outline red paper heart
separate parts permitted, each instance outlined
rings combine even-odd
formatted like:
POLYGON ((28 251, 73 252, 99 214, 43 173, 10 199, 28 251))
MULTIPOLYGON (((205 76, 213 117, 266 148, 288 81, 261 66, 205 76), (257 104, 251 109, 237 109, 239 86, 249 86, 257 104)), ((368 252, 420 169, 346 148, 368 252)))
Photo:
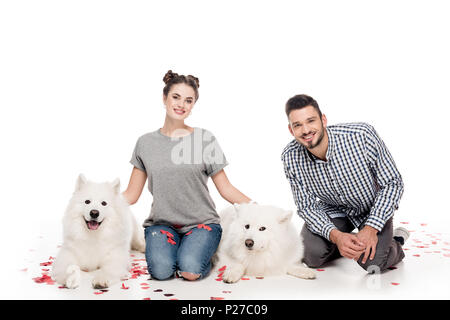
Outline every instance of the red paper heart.
POLYGON ((197 228, 198 227, 200 229, 202 228, 208 230, 206 231, 211 231, 212 229, 208 226, 204 224, 198 224, 197 228))

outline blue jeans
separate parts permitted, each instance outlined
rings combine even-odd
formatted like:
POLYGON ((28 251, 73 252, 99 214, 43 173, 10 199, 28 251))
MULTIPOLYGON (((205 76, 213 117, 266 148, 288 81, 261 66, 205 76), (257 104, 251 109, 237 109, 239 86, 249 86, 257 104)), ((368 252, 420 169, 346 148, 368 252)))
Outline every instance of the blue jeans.
POLYGON ((149 272, 153 279, 163 280, 171 278, 176 270, 200 275, 199 279, 205 277, 211 271, 211 259, 219 244, 223 230, 219 224, 207 224, 200 227, 196 227, 184 234, 180 234, 172 227, 165 225, 154 225, 145 228, 146 250, 146 259, 149 272))

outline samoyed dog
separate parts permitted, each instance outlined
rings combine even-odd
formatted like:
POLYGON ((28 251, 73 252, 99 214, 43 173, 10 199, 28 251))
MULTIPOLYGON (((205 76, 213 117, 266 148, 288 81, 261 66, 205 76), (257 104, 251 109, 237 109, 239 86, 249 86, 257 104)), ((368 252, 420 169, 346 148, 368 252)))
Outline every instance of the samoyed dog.
POLYGON ((63 244, 53 264, 52 277, 59 283, 64 285, 68 288, 75 288, 80 285, 81 271, 96 271, 92 283, 93 287, 97 289, 108 287, 127 275, 131 268, 130 257, 130 248, 141 252, 145 252, 145 242, 143 232, 139 227, 126 201, 120 193, 120 182, 118 178, 112 182, 96 183, 87 180, 81 173, 76 183, 75 190, 66 210, 63 220, 63 244))
POLYGON ((222 239, 214 259, 216 266, 225 268, 222 276, 223 282, 232 283, 237 282, 243 275, 264 276, 289 274, 304 279, 315 279, 315 271, 302 265, 301 260, 303 256, 303 241, 291 221, 292 211, 288 211, 272 206, 255 204, 251 203, 231 206, 220 213, 221 225, 223 230, 222 239))

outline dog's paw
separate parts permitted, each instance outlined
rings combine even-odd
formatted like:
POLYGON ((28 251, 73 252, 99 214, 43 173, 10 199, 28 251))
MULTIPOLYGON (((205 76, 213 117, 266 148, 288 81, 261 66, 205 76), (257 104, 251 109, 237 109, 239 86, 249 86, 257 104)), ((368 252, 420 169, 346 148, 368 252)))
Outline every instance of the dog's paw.
POLYGON ((314 270, 307 268, 306 268, 301 272, 300 277, 304 279, 315 279, 316 277, 316 272, 314 270))
POLYGON ((294 266, 290 268, 289 267, 288 274, 304 279, 315 279, 316 277, 316 272, 312 269, 306 267, 300 266, 294 266))
POLYGON ((79 286, 81 277, 81 271, 78 265, 71 265, 67 268, 66 272, 67 276, 65 283, 65 286, 70 289, 73 289, 79 286))
POLYGON ((103 289, 107 288, 111 285, 112 281, 110 277, 103 273, 97 273, 94 278, 92 282, 92 285, 94 289, 103 289))
POLYGON ((235 283, 240 280, 243 275, 243 273, 239 270, 232 268, 227 268, 224 272, 222 278, 225 283, 235 283))

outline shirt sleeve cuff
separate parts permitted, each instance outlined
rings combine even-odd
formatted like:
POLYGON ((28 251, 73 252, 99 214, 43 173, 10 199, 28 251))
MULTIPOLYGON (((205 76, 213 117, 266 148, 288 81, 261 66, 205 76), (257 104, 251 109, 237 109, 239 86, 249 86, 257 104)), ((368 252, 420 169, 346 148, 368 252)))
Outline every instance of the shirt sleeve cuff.
POLYGON ((382 219, 374 215, 370 215, 364 224, 364 225, 372 227, 381 232, 384 227, 385 223, 386 222, 382 219))
POLYGON ((331 222, 326 224, 322 227, 322 231, 321 232, 323 237, 327 239, 328 241, 332 241, 330 239, 330 234, 333 229, 337 229, 335 225, 331 222))

